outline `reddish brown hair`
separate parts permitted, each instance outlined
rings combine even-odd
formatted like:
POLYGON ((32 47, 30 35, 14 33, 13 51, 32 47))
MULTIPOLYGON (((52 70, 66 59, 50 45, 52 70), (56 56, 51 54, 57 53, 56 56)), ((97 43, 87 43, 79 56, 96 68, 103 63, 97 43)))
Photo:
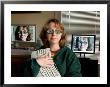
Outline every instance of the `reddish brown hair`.
POLYGON ((63 25, 58 21, 60 20, 54 19, 50 19, 50 21, 49 19, 43 27, 40 33, 40 37, 45 47, 49 47, 49 43, 47 39, 47 30, 49 29, 49 25, 52 21, 53 22, 57 25, 59 26, 62 31, 62 35, 60 41, 59 40, 59 45, 60 47, 64 47, 66 42, 66 32, 65 34, 64 29, 63 25))

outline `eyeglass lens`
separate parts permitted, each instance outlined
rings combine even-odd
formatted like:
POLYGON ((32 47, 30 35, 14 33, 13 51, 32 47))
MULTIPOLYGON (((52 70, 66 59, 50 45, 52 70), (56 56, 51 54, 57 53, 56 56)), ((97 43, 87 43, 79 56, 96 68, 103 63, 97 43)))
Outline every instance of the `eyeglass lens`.
POLYGON ((61 32, 61 30, 55 29, 57 30, 51 29, 47 30, 47 33, 50 34, 57 33, 55 34, 60 34, 61 32))

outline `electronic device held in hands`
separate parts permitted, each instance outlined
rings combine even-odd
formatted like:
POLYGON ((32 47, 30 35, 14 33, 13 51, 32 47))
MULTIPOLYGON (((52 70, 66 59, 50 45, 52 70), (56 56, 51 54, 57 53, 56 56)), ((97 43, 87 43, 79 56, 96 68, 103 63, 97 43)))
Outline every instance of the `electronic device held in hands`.
POLYGON ((35 51, 34 50, 31 54, 31 58, 35 58, 35 59, 43 55, 51 55, 49 54, 50 52, 50 48, 45 48, 47 49, 42 49, 35 51))

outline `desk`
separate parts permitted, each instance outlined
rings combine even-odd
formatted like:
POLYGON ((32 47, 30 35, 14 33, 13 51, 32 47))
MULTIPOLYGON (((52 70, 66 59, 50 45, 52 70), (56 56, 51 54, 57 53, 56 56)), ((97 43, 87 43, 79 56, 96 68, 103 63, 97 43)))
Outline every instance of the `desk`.
POLYGON ((23 74, 22 70, 22 66, 25 60, 29 58, 31 58, 31 56, 29 55, 12 55, 11 58, 11 76, 14 77, 18 77, 22 75, 23 74))
POLYGON ((99 69, 98 60, 92 60, 89 58, 79 58, 81 64, 81 68, 82 76, 85 77, 98 77, 99 75, 99 69))

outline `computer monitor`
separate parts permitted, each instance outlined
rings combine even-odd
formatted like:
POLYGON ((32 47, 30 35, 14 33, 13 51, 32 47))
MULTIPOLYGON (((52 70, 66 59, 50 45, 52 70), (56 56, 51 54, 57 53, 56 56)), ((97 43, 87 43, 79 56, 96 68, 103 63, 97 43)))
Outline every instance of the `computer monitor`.
POLYGON ((94 54, 95 52, 95 40, 96 36, 94 35, 72 35, 71 50, 72 48, 73 52, 78 53, 89 53, 94 54))
POLYGON ((17 41, 15 42, 36 42, 36 25, 28 24, 12 24, 11 27, 11 41, 13 42, 17 41))

